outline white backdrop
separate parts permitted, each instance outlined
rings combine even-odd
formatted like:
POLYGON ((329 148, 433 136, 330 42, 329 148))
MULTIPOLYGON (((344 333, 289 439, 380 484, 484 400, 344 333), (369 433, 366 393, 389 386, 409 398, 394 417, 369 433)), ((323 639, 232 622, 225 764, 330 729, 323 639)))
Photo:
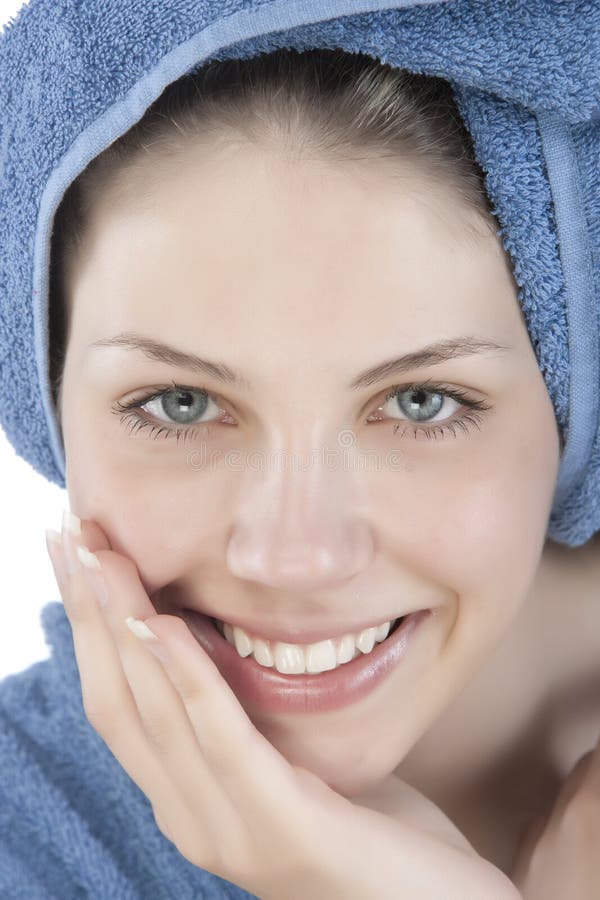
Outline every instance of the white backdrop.
MULTIPOLYGON (((2 577, 2 590, 0 628, 0 679, 11 673, 20 671, 35 662, 50 656, 39 619, 41 608, 49 602, 61 600, 46 549, 44 532, 46 527, 60 529, 62 510, 68 503, 67 493, 46 480, 16 454, 0 427, 0 494, 1 502, 0 525, 0 569, 2 577)), ((24 5, 22 0, 0 0, 0 29, 24 5)))
POLYGON ((10 18, 15 16, 16 12, 25 4, 22 0, 0 0, 0 31, 6 21, 7 22, 10 18))

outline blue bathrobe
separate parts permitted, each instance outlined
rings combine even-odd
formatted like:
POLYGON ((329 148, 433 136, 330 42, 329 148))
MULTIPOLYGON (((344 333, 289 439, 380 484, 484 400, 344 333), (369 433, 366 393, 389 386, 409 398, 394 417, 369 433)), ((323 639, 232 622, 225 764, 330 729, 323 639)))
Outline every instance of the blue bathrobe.
MULTIPOLYGON (((573 548, 586 542, 600 527, 600 1, 589 0, 243 0, 30 0, 0 36, 0 424, 18 454, 51 481, 65 487, 64 449, 50 390, 48 364, 48 283, 53 216, 66 189, 90 161, 141 117, 165 86, 210 59, 251 56, 280 48, 334 47, 370 54, 389 64, 449 79, 483 171, 504 245, 512 259, 525 321, 565 441, 547 536, 573 548)), ((158 830, 148 801, 85 719, 69 621, 58 598, 43 608, 42 620, 52 657, 0 682, 0 900, 67 900, 90 897, 117 900, 250 897, 244 890, 190 864, 158 830)))

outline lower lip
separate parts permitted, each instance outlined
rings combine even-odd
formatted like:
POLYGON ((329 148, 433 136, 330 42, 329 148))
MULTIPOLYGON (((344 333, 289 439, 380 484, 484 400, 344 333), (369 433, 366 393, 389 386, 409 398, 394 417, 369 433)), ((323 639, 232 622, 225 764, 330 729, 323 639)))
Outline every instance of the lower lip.
POLYGON ((273 668, 261 666, 252 656, 241 658, 237 651, 217 630, 208 617, 184 608, 180 613, 198 642, 209 655, 238 698, 267 712, 274 713, 302 712, 307 713, 332 711, 357 702, 374 690, 395 668, 406 655, 412 638, 420 623, 429 616, 431 610, 420 610, 407 616, 393 634, 367 654, 363 654, 333 670, 317 674, 285 675, 273 668))

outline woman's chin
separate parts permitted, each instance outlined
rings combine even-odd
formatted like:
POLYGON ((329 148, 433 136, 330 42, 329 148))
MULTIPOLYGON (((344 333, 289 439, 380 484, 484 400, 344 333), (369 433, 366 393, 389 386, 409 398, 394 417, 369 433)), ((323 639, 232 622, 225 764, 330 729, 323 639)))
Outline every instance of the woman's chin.
POLYGON ((255 725, 261 733, 285 758, 290 764, 308 770, 340 795, 350 798, 373 789, 393 771, 393 767, 388 771, 361 770, 341 741, 337 752, 330 747, 324 747, 322 752, 310 744, 310 736, 304 743, 297 734, 282 736, 280 730, 276 735, 274 727, 259 727, 255 720, 255 725))

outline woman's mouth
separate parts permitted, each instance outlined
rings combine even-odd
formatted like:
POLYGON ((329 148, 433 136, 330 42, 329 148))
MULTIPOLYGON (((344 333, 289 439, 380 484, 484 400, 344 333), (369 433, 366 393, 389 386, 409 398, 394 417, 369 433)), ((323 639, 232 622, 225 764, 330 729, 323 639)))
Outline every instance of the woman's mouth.
POLYGON ((362 654, 366 655, 372 652, 374 647, 385 640, 399 627, 406 617, 401 617, 364 630, 356 634, 350 633, 340 638, 324 640, 310 644, 290 643, 268 640, 250 634, 238 626, 233 626, 211 616, 210 620, 224 638, 234 647, 242 659, 250 656, 263 667, 276 669, 280 674, 316 674, 335 669, 350 662, 362 654))
MULTIPOLYGON (((331 646, 288 644, 257 639, 238 629, 225 624, 220 631, 220 620, 183 608, 180 614, 198 642, 211 658, 240 701, 253 705, 262 711, 277 713, 330 711, 358 701, 380 684, 408 653, 419 625, 430 616, 431 609, 419 610, 391 622, 388 634, 379 641, 372 635, 361 633, 358 647, 354 635, 318 643, 331 646), (307 662, 317 668, 326 660, 328 654, 329 668, 312 673, 306 669, 307 662), (306 654, 306 648, 316 648, 313 654, 306 654)), ((366 629, 371 633, 378 629, 366 629)))

